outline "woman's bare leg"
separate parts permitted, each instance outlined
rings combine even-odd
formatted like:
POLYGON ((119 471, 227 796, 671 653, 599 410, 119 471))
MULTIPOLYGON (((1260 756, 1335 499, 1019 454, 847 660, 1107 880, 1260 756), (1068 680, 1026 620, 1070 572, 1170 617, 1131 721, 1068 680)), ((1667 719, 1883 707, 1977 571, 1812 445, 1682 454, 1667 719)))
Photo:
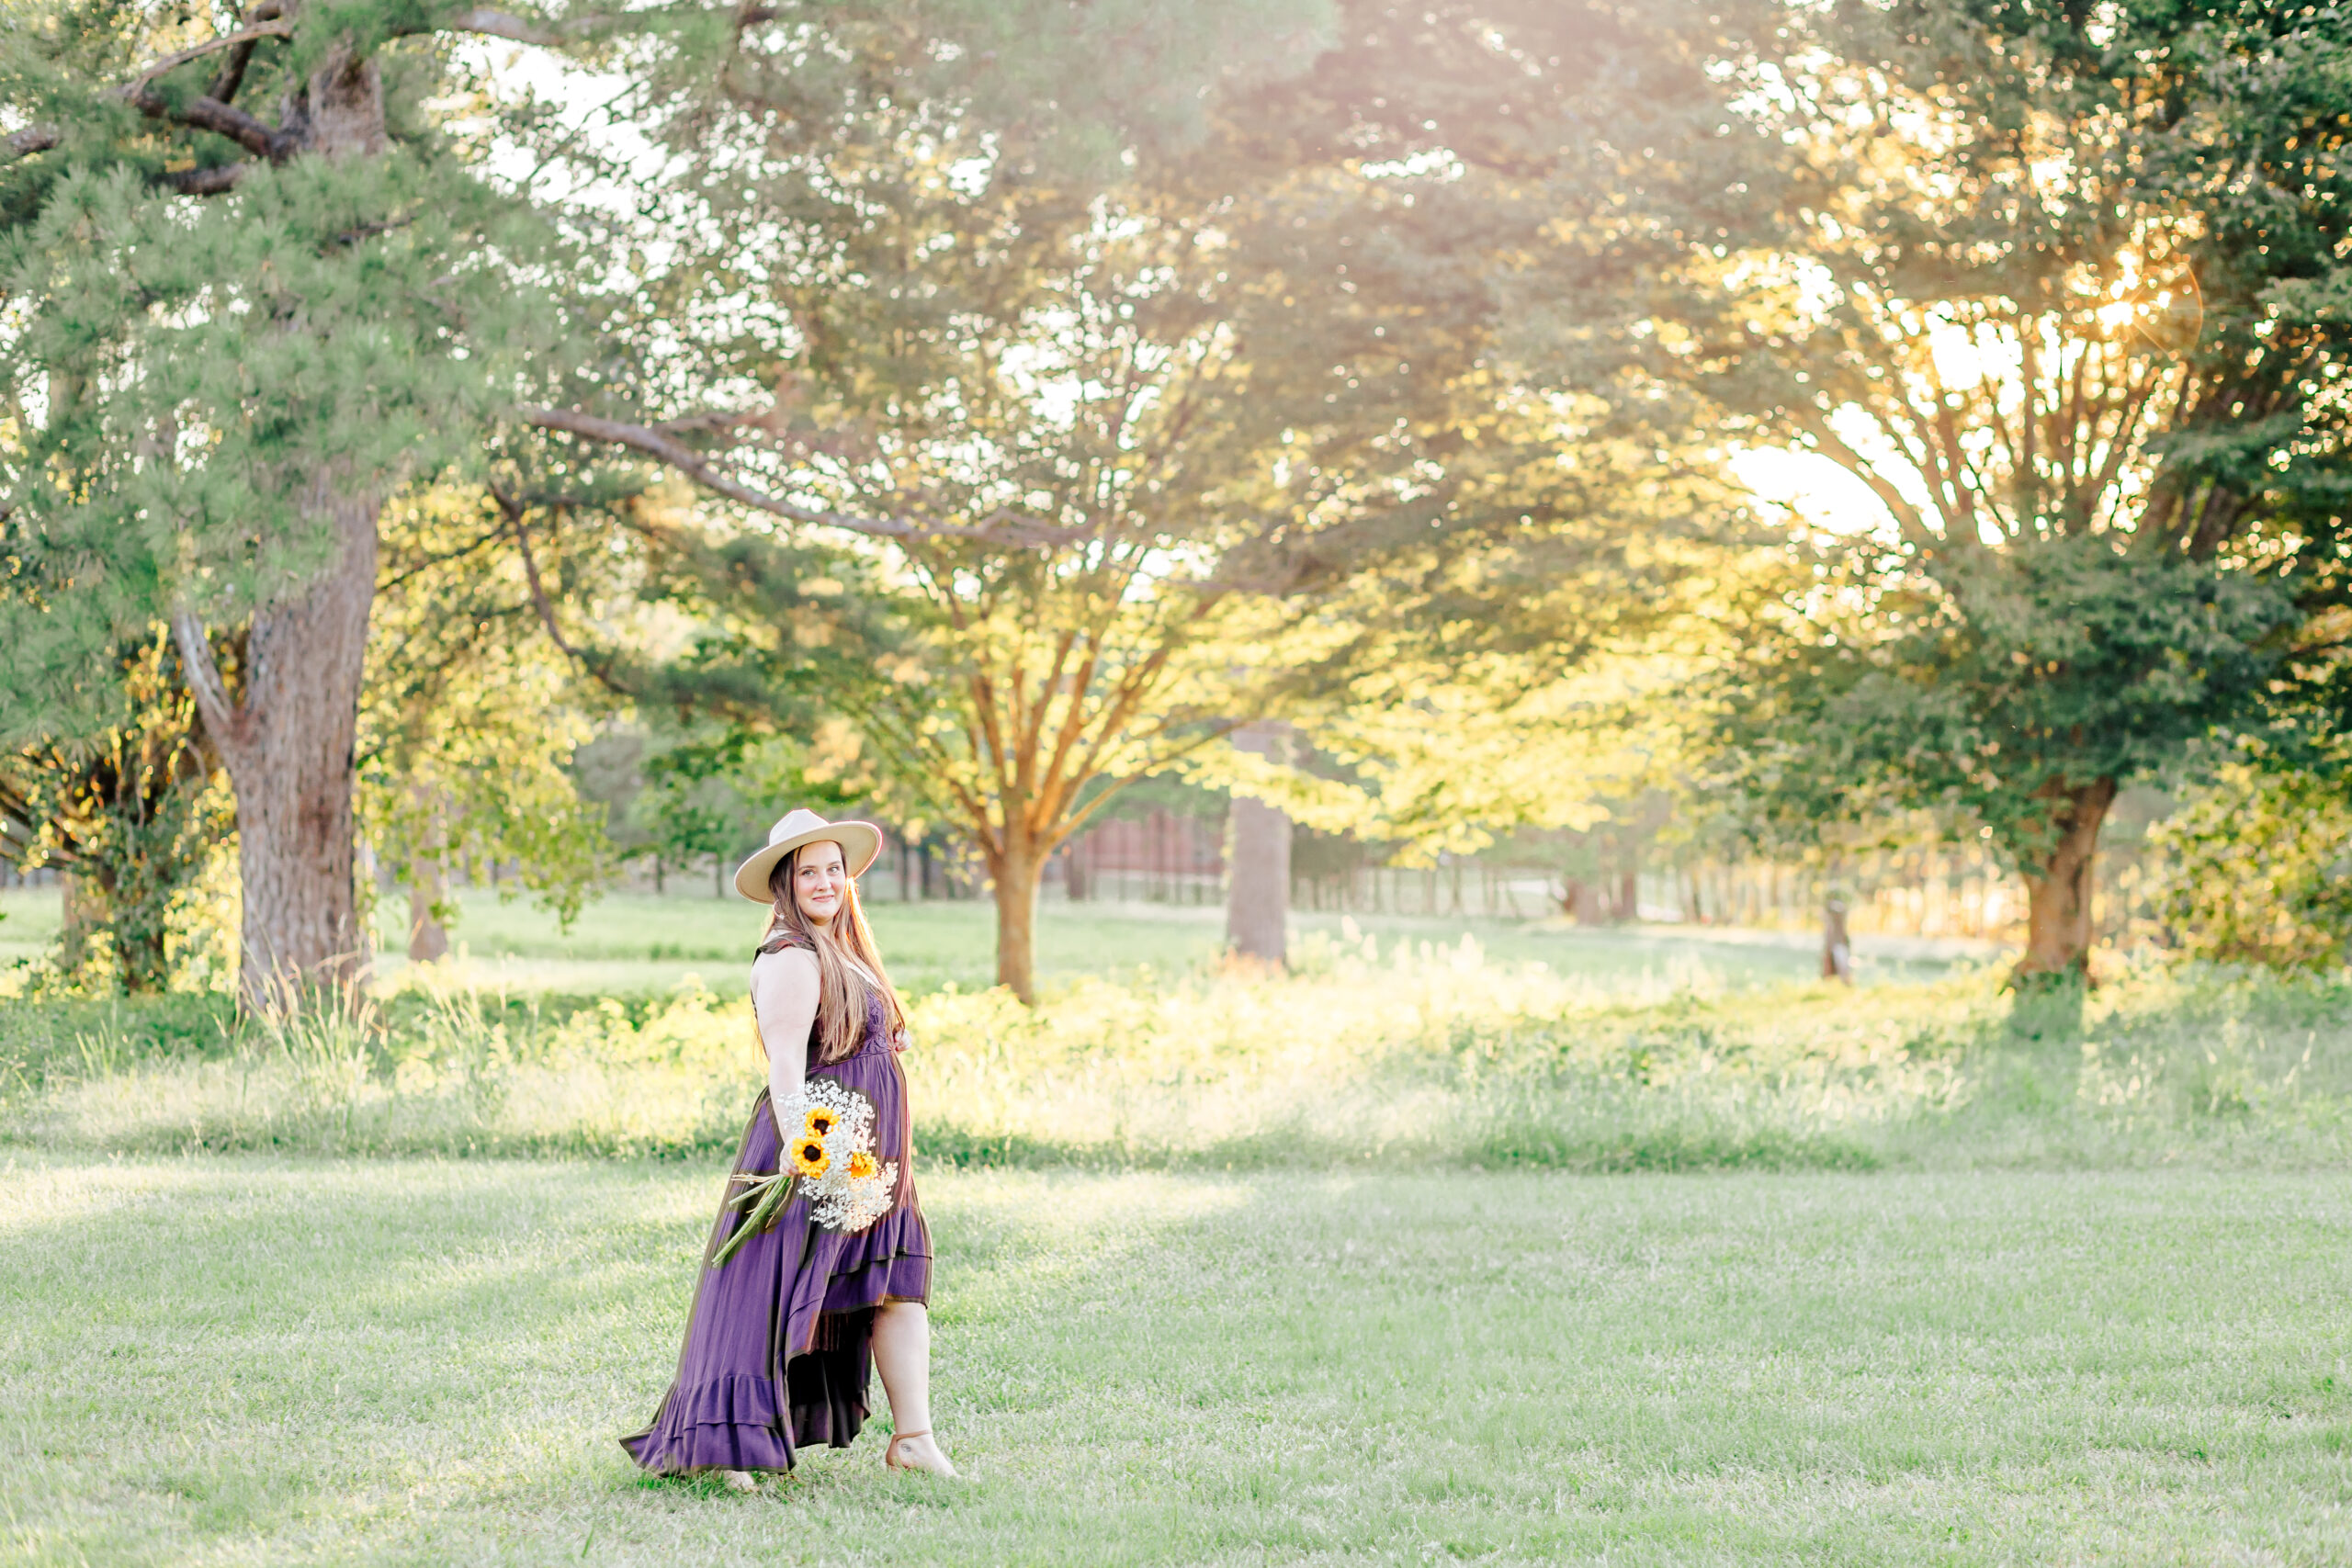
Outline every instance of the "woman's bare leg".
MULTIPOLYGON (((932 1427, 928 1393, 930 1337, 926 1307, 919 1302, 888 1303, 878 1309, 873 1333, 872 1352, 886 1392, 897 1432, 930 1434, 932 1427)), ((899 1463, 952 1478, 956 1472, 933 1437, 925 1434, 897 1444, 899 1463)))

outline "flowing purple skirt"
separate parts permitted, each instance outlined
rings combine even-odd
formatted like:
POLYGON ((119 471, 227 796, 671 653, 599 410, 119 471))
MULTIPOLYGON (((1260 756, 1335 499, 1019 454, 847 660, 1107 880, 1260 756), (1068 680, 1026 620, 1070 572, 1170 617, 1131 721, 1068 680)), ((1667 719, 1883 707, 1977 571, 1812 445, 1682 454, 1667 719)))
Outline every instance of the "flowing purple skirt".
MULTIPOLYGON (((706 1251, 675 1380, 649 1427, 620 1440, 638 1463, 654 1473, 685 1473, 711 1468, 781 1471, 791 1467, 797 1449, 818 1444, 847 1448, 866 1418, 875 1309, 889 1302, 928 1300, 932 1258, 927 1227, 903 1169, 899 1202, 865 1231, 843 1234, 814 1224, 807 1198, 796 1192, 766 1232, 752 1237, 716 1270, 708 1258, 743 1220, 742 1209, 722 1205, 706 1251)), ((888 1045, 876 1043, 811 1075, 836 1078, 873 1101, 877 1145, 885 1157, 904 1157, 909 1111, 903 1077, 888 1045)), ((779 1168, 780 1141, 766 1089, 761 1090, 733 1170, 765 1174, 779 1168)))

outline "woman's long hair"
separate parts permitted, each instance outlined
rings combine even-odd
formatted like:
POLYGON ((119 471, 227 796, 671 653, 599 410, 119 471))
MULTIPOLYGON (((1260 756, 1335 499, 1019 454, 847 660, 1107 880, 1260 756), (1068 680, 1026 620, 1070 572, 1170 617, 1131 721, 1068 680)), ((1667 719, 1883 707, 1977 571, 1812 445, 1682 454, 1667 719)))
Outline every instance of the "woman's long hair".
POLYGON ((811 925, 798 908, 793 884, 800 855, 830 840, 820 839, 789 852, 771 874, 769 884, 774 902, 769 935, 786 931, 801 938, 816 957, 820 980, 817 1028, 820 1062, 836 1062, 856 1050, 862 1041, 869 998, 878 984, 886 1034, 895 1038, 905 1027, 905 1013, 880 957, 877 945, 860 905, 854 878, 846 879, 841 907, 827 926, 811 925), (858 973, 852 960, 874 976, 873 985, 858 973))

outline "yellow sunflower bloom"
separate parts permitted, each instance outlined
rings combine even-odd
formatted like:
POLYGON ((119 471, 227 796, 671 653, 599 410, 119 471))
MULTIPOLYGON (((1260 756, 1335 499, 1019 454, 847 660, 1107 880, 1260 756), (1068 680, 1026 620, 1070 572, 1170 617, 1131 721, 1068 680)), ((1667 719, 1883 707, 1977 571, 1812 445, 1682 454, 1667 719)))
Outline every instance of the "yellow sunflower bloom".
POLYGON ((821 1177, 829 1168, 830 1160, 820 1141, 813 1138, 805 1138, 795 1143, 791 1150, 792 1165, 798 1175, 812 1179, 821 1177))
POLYGON ((804 1120, 804 1127, 808 1135, 814 1138, 821 1138, 830 1134, 838 1123, 839 1116, 835 1111, 820 1106, 808 1111, 804 1120))
POLYGON ((858 1151, 852 1154, 849 1163, 849 1174, 853 1179, 863 1179, 870 1178, 876 1174, 877 1168, 876 1160, 872 1155, 864 1151, 858 1151))

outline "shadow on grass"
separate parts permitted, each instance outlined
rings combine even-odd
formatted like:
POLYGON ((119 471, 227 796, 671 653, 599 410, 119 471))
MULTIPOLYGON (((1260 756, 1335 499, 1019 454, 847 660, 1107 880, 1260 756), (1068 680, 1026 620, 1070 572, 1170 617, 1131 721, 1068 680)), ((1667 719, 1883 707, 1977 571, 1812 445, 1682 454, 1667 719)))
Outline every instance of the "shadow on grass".
POLYGON ((1473 1156, 1473 1163, 1490 1168, 1532 1168, 1605 1173, 1730 1170, 1792 1171, 1867 1171, 1882 1168, 1881 1155, 1858 1140, 1770 1126, 1743 1129, 1691 1123, 1630 1131, 1618 1129, 1569 1130, 1531 1121, 1497 1126, 1473 1156))
POLYGON ((1693 1122, 1633 1129, 1621 1126, 1566 1127, 1535 1119, 1496 1120, 1469 1147, 1453 1150, 1347 1147, 1290 1129, 1272 1130, 1186 1149, 1060 1143, 1017 1134, 977 1134, 953 1127, 921 1128, 917 1143, 922 1160, 956 1168, 1236 1171, 1348 1168, 1381 1165, 1607 1173, 1726 1170, 1861 1171, 1881 1168, 1883 1156, 1858 1140, 1766 1126, 1739 1128, 1693 1122))

